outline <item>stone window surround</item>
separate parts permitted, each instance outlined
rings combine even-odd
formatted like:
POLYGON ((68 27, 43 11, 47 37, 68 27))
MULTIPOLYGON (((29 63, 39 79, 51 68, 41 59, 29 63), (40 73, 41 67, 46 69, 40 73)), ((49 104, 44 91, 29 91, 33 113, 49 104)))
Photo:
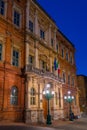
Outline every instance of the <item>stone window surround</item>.
POLYGON ((18 105, 18 87, 14 86, 12 86, 11 89, 10 100, 10 104, 15 106, 18 105), (17 99, 15 104, 14 102, 13 104, 12 98, 16 98, 17 99), (16 95, 14 92, 15 89, 16 95))
POLYGON ((7 3, 8 5, 7 0, 3 0, 5 3, 4 14, 5 15, 1 15, 0 13, 1 16, 6 18, 7 12, 7 3))
POLYGON ((21 24, 22 19, 22 13, 21 9, 18 5, 14 4, 13 7, 12 12, 13 16, 12 14, 12 20, 15 27, 19 29, 20 27, 21 29, 22 23, 21 24), (14 10, 18 12, 20 15, 20 17, 19 26, 15 25, 14 22, 14 10))
POLYGON ((18 68, 21 67, 21 52, 20 47, 19 47, 16 45, 12 45, 11 52, 11 65, 18 68), (13 57, 13 51, 14 47, 19 53, 19 61, 17 62, 19 62, 18 66, 14 66, 12 63, 13 57))
POLYGON ((31 87, 30 90, 30 105, 32 106, 36 106, 36 91, 34 87, 31 87), (33 104, 33 101, 32 103, 31 98, 35 100, 35 104, 33 104), (31 90, 35 90, 32 92, 31 94, 31 90))
POLYGON ((5 60, 5 41, 4 43, 1 39, 0 42, 1 45, 2 43, 2 60, 0 60, 0 62, 4 62, 5 60))

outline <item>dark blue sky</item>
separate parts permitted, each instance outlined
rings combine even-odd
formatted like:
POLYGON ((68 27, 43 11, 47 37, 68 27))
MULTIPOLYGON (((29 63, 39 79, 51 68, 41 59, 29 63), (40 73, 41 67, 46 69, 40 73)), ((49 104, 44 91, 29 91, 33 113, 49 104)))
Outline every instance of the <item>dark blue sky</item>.
POLYGON ((56 22, 56 24, 58 27, 71 42, 75 45, 76 51, 75 58, 76 56, 77 73, 78 74, 86 75, 87 77, 87 0, 37 0, 40 4, 56 22))

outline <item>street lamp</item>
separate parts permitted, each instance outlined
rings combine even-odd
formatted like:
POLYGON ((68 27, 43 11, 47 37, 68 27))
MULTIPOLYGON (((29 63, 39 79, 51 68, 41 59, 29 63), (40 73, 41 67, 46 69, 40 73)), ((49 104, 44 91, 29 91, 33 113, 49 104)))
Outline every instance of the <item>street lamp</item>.
POLYGON ((69 104, 69 120, 72 121, 73 121, 74 117, 74 115, 71 108, 71 104, 74 99, 74 96, 71 95, 71 91, 68 91, 67 96, 64 96, 64 98, 69 104))
POLYGON ((54 90, 53 92, 50 84, 47 84, 45 88, 44 89, 43 94, 46 99, 48 102, 48 108, 47 119, 46 124, 50 125, 51 123, 52 125, 50 112, 49 106, 49 102, 52 97, 53 99, 54 94, 54 90))

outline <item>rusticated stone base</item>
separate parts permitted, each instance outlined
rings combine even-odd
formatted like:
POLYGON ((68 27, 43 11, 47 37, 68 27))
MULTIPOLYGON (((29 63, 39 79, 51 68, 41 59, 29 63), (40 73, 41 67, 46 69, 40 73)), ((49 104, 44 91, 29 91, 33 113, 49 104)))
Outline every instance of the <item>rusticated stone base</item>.
POLYGON ((59 109, 61 110, 55 109, 52 111, 52 119, 55 120, 62 119, 64 117, 63 110, 59 109))
POLYGON ((35 123, 39 122, 43 123, 44 122, 43 115, 43 110, 26 110, 25 113, 25 122, 27 123, 31 123, 35 122, 35 123))

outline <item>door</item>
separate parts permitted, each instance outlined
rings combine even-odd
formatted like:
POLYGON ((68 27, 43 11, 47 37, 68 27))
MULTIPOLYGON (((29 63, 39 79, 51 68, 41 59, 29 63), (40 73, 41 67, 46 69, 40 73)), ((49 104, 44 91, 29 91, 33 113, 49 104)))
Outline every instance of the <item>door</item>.
POLYGON ((48 110, 47 105, 47 101, 44 97, 43 99, 43 109, 44 117, 46 120, 47 114, 47 108, 48 110))

